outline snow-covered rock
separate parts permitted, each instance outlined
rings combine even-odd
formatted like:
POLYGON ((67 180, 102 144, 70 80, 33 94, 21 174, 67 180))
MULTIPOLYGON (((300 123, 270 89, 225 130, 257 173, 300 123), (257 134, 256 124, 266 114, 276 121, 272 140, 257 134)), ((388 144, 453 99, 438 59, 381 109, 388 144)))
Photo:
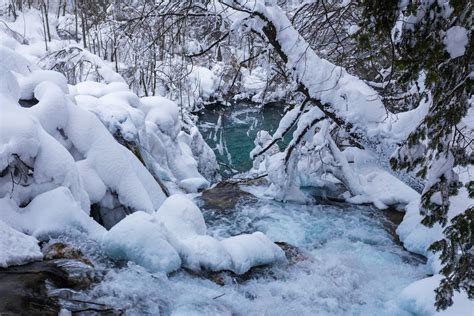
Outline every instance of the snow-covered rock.
POLYGON ((224 239, 221 243, 231 256, 232 260, 232 267, 230 270, 238 274, 244 273, 254 266, 269 264, 280 261, 285 261, 286 257, 284 251, 274 243, 269 240, 267 236, 260 232, 258 232, 251 234, 244 234, 224 239))
MULTIPOLYGON (((38 241, 32 237, 24 234, 12 228, 0 220, 0 267, 4 268, 13 265, 19 265, 27 263, 31 261, 40 260, 44 257, 38 245, 38 241)), ((0 205, 2 205, 1 200, 0 205)))
POLYGON ((83 211, 75 200, 70 191, 64 187, 60 187, 38 195, 24 208, 19 208, 11 201, 6 197, 0 200, 2 206, 2 219, 12 227, 22 232, 40 239, 46 239, 75 231, 85 233, 92 239, 100 240, 106 230, 96 222, 83 211))
MULTIPOLYGON (((14 40, 9 42, 1 37, 6 46, 0 46, 2 75, 0 79, 0 202, 2 206, 1 225, 2 241, 19 241, 17 258, 2 242, 2 266, 41 258, 35 237, 45 239, 59 235, 80 233, 103 243, 105 249, 114 256, 134 261, 154 271, 172 271, 181 266, 180 255, 166 239, 183 240, 175 243, 191 267, 213 267, 217 269, 229 266, 230 258, 217 240, 205 235, 206 227, 199 209, 191 201, 174 198, 178 207, 185 207, 177 214, 185 219, 190 215, 190 221, 197 220, 191 235, 186 235, 187 227, 179 226, 181 218, 163 215, 163 220, 176 231, 170 232, 152 216, 165 200, 165 193, 159 183, 160 176, 167 174, 165 179, 192 193, 209 186, 209 182, 198 172, 202 159, 208 159, 204 168, 209 175, 212 169, 217 170, 214 156, 191 121, 187 122, 187 132, 183 131, 179 109, 173 101, 158 97, 141 100, 136 94, 132 93, 119 75, 108 68, 105 62, 84 50, 71 46, 64 48, 61 55, 73 51, 97 66, 99 82, 87 81, 72 85, 58 72, 39 69, 36 64, 47 52, 38 44, 40 40, 32 35, 30 45, 20 45, 14 40), (121 219, 118 209, 125 213, 136 211, 108 232, 89 216, 91 204, 99 205, 100 216, 112 226, 121 219), (139 159, 141 154, 144 160, 163 172, 159 173, 147 163, 151 173, 139 159), (28 108, 20 106, 19 99, 29 100, 28 108), (115 237, 131 235, 130 240, 115 237)), ((210 93, 214 86, 203 85, 204 92, 210 93)), ((54 40, 49 47, 54 49, 60 40, 54 40)), ((40 64, 48 63, 45 57, 40 64)))
POLYGON ((169 197, 154 215, 155 220, 164 225, 170 233, 170 241, 179 253, 183 261, 183 265, 194 270, 199 270, 202 268, 213 270, 219 270, 228 269, 231 264, 231 257, 217 239, 210 236, 205 235, 207 230, 202 213, 196 205, 184 195, 175 194, 169 197))
POLYGON ((206 235, 206 226, 204 219, 200 210, 190 199, 183 195, 179 194, 175 194, 167 198, 157 211, 153 216, 158 222, 163 224, 168 230, 177 236, 183 238, 196 235, 206 235))
POLYGON ((264 234, 260 232, 235 236, 220 241, 214 237, 206 235, 206 226, 201 211, 190 199, 183 195, 176 194, 169 197, 155 214, 150 215, 143 212, 136 212, 126 217, 105 234, 103 241, 105 251, 112 257, 132 261, 154 272, 159 271, 167 273, 176 270, 182 266, 197 271, 204 269, 215 271, 230 270, 238 274, 244 273, 254 266, 269 264, 285 260, 285 255, 282 249, 272 242, 264 234))
POLYGON ((170 244, 167 239, 167 232, 163 225, 157 223, 154 217, 144 212, 135 212, 121 221, 105 234, 103 241, 104 249, 109 256, 119 259, 128 260, 132 261, 142 266, 152 272, 169 272, 177 270, 181 265, 181 260, 177 252, 170 244))
POLYGON ((461 293, 454 291, 453 302, 454 302, 453 306, 443 311, 436 312, 435 304, 435 289, 439 284, 442 278, 443 277, 439 274, 417 281, 411 284, 403 290, 398 299, 399 305, 408 312, 417 315, 431 315, 446 316, 471 315, 474 309, 474 302, 468 299, 466 293, 461 293))

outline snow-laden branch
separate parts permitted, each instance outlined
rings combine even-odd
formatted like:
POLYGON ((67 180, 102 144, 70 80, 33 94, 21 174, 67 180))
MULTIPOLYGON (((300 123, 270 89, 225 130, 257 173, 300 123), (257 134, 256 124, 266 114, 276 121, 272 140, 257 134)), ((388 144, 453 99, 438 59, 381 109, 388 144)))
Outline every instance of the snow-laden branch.
POLYGON ((283 10, 278 5, 270 6, 265 5, 264 1, 235 1, 225 3, 247 17, 236 20, 233 27, 244 24, 260 34, 271 44, 286 66, 288 72, 298 85, 298 91, 302 93, 329 118, 348 132, 353 138, 365 142, 374 142, 374 136, 382 136, 390 125, 386 123, 393 121, 396 117, 385 108, 378 93, 362 80, 348 73, 344 68, 335 65, 324 59, 320 58, 293 26, 283 10))

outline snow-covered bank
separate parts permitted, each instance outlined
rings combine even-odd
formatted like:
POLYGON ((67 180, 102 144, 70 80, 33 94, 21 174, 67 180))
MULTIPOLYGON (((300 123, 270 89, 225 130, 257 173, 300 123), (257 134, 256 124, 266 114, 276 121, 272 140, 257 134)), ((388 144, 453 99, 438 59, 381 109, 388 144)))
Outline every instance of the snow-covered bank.
MULTIPOLYGON (((474 302, 469 300, 466 293, 456 293, 453 299, 455 307, 438 313, 434 306, 435 294, 434 289, 439 285, 441 264, 438 256, 428 250, 432 243, 443 238, 443 229, 438 223, 431 228, 421 224, 422 216, 420 212, 420 194, 381 167, 375 155, 367 150, 350 147, 341 153, 339 159, 343 161, 354 177, 351 181, 356 181, 359 194, 354 195, 346 186, 346 192, 338 196, 353 204, 371 203, 382 212, 389 206, 394 207, 405 214, 403 219, 396 231, 405 248, 414 253, 420 254, 428 258, 428 266, 429 272, 432 276, 414 282, 398 293, 398 304, 408 312, 418 315, 461 315, 463 311, 469 311, 474 310, 474 302)), ((260 193, 262 198, 290 199, 296 197, 298 201, 307 201, 312 199, 301 191, 300 187, 312 186, 319 190, 332 192, 336 187, 344 184, 331 174, 332 169, 327 168, 322 171, 315 172, 322 164, 330 162, 323 157, 315 164, 314 159, 302 152, 294 175, 293 192, 284 196, 276 195, 272 183, 266 191, 260 193)), ((461 213, 469 202, 467 188, 461 188, 460 193, 453 201, 448 216, 449 220, 461 213)), ((263 166, 271 167, 275 160, 275 151, 269 151, 263 162, 263 166)), ((460 181, 466 181, 472 171, 459 169, 460 181)), ((259 169, 252 170, 249 174, 261 174, 271 170, 265 169, 260 162, 259 169)), ((269 181, 279 181, 280 178, 271 177, 269 181)), ((280 183, 280 187, 286 187, 286 183, 280 183)))

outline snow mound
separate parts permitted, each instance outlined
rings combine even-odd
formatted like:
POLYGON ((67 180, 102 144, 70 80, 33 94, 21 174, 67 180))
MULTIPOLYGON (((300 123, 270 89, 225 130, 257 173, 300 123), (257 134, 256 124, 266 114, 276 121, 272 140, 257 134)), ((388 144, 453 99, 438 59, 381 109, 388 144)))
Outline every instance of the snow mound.
POLYGON ((167 198, 154 215, 157 221, 163 224, 168 230, 181 237, 185 237, 195 235, 205 235, 207 229, 201 212, 199 209, 190 199, 183 195, 179 194, 175 194, 167 198))
POLYGON ((254 266, 270 264, 279 261, 285 261, 286 258, 283 250, 271 241, 269 240, 267 236, 260 232, 256 232, 252 234, 245 234, 232 237, 225 239, 221 242, 224 247, 232 257, 232 267, 230 270, 238 274, 242 274, 246 272, 254 266))
POLYGON ((69 93, 69 88, 66 79, 63 75, 58 72, 49 70, 37 70, 26 76, 18 78, 19 83, 21 90, 20 98, 25 100, 29 100, 33 98, 35 89, 40 83, 44 81, 48 81, 54 83, 65 94, 69 93))
MULTIPOLYGON (((11 265, 21 265, 33 261, 42 259, 43 255, 39 248, 37 240, 35 238, 26 235, 10 227, 0 220, 0 267, 6 268, 11 265)), ((0 206, 3 202, 0 199, 0 206)))
POLYGON ((2 198, 3 210, 3 220, 17 230, 40 239, 46 239, 69 233, 76 231, 85 233, 91 238, 99 241, 106 230, 96 222, 83 211, 75 200, 70 191, 64 187, 59 187, 55 189, 38 195, 24 208, 19 208, 6 198, 2 198))
POLYGON ((231 264, 231 258, 227 252, 218 240, 210 236, 205 235, 207 230, 202 213, 196 205, 184 195, 175 194, 169 197, 154 215, 155 220, 164 225, 170 233, 170 241, 179 253, 183 261, 183 265, 194 270, 200 270, 202 268, 213 270, 221 270, 228 269, 231 264))
POLYGON ((416 315, 441 315, 445 316, 470 315, 474 309, 474 302, 468 299, 466 293, 461 293, 454 291, 453 301, 454 303, 451 307, 443 311, 437 312, 434 305, 435 303, 435 289, 439 284, 442 278, 443 277, 439 274, 417 281, 411 284, 403 290, 398 299, 398 302, 401 307, 410 313, 416 315))
POLYGON ((167 232, 163 225, 157 223, 151 215, 143 212, 135 212, 121 221, 105 234, 103 241, 104 249, 109 256, 119 259, 128 260, 132 261, 142 266, 152 272, 171 272, 177 270, 181 265, 181 259, 176 251, 167 240, 167 232))
POLYGON ((182 257, 184 266, 192 270, 199 271, 201 268, 213 271, 231 270, 232 264, 232 258, 231 256, 221 242, 211 236, 203 235, 199 235, 181 239, 180 239, 177 247, 182 257))
POLYGON ((189 132, 182 131, 183 126, 179 118, 179 109, 176 103, 168 99, 158 96, 141 98, 140 108, 145 114, 145 128, 146 140, 143 144, 145 161, 151 170, 162 179, 175 182, 187 192, 195 192, 207 188, 210 184, 208 180, 201 175, 200 170, 204 170, 209 178, 213 177, 209 174, 218 169, 214 155, 201 136, 197 129, 192 127, 189 132))
POLYGON ((163 272, 167 273, 177 270, 182 266, 197 271, 204 269, 215 271, 230 270, 238 274, 244 273, 254 266, 270 264, 286 259, 284 252, 261 232, 236 236, 220 241, 213 237, 206 235, 206 226, 201 212, 195 204, 185 196, 180 194, 175 194, 166 199, 158 211, 151 215, 143 212, 136 212, 126 217, 105 234, 103 241, 103 245, 107 254, 115 258, 132 261, 153 272, 163 272))
MULTIPOLYGON (((199 170, 204 168, 198 162, 200 152, 192 149, 197 146, 207 146, 202 138, 197 138, 193 135, 196 131, 192 130, 188 133, 183 131, 178 104, 166 98, 158 96, 140 98, 129 90, 126 84, 117 82, 107 84, 87 81, 79 83, 73 88, 75 100, 81 108, 95 114, 113 137, 140 155, 144 162, 155 178, 174 183, 187 192, 196 192, 209 186, 208 180, 201 175, 199 170)), ((212 165, 213 161, 216 166, 209 168, 217 171, 216 158, 212 156, 205 166, 212 165)))

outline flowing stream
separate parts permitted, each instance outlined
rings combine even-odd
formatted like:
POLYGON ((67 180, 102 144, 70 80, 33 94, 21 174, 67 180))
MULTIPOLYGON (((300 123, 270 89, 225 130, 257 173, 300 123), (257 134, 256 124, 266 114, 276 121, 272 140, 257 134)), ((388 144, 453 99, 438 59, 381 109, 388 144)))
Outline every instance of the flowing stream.
MULTIPOLYGON (((109 271, 102 282, 87 293, 87 298, 128 311, 133 314, 215 315, 407 315, 397 304, 397 295, 408 284, 425 276, 427 272, 423 259, 404 250, 394 232, 402 215, 394 211, 381 211, 367 205, 357 206, 341 203, 323 203, 311 205, 278 202, 263 198, 263 186, 233 187, 229 190, 216 193, 214 199, 210 201, 198 196, 194 199, 201 205, 210 234, 221 238, 245 232, 263 231, 274 241, 283 241, 298 247, 304 254, 305 260, 298 260, 294 265, 274 266, 243 280, 225 276, 220 286, 209 277, 195 276, 183 271, 171 275, 151 274, 133 264, 109 271), (233 199, 235 203, 231 208, 222 208, 220 202, 227 198, 233 199)), ((281 114, 278 108, 266 109, 263 113, 244 106, 236 109, 230 117, 229 111, 212 109, 202 114, 201 130, 222 160, 233 169, 240 171, 251 167, 247 156, 253 145, 253 137, 259 128, 274 129, 281 114), (216 129, 220 110, 225 115, 224 120, 216 129)))
MULTIPOLYGON (((345 204, 304 205, 289 203, 281 203, 261 198, 251 198, 244 193, 233 209, 225 211, 211 207, 203 210, 210 234, 220 238, 244 232, 262 231, 275 241, 285 241, 299 248, 306 258, 291 265, 275 265, 240 281, 230 277, 225 277, 223 286, 215 283, 212 279, 193 276, 183 270, 169 276, 162 274, 151 274, 136 265, 130 264, 124 268, 110 270, 103 281, 85 294, 84 300, 99 302, 126 311, 131 314, 200 315, 410 315, 398 307, 397 294, 408 284, 425 276, 427 272, 423 259, 404 250, 394 236, 395 224, 389 213, 384 213, 369 206, 352 206, 345 204)), ((261 187, 248 187, 244 189, 257 195, 261 194, 261 187)), ((198 198, 198 203, 204 203, 198 198)))
MULTIPOLYGON (((345 203, 322 202, 311 205, 282 203, 267 199, 263 196, 264 186, 230 186, 217 186, 209 192, 193 197, 203 211, 209 234, 221 238, 247 232, 262 231, 275 241, 285 242, 298 248, 298 254, 290 265, 282 264, 256 269, 251 273, 238 278, 229 274, 219 275, 204 272, 195 274, 182 270, 169 275, 161 273, 151 273, 132 263, 113 262, 102 253, 100 246, 81 236, 55 240, 72 244, 94 262, 94 272, 100 281, 83 290, 49 289, 50 295, 61 298, 62 305, 70 310, 122 312, 132 315, 375 315, 409 315, 397 304, 397 296, 405 286, 424 277, 428 273, 423 259, 404 250, 394 233, 402 215, 395 211, 380 211, 368 205, 355 206, 345 203)), ((253 147, 253 138, 259 129, 275 129, 282 110, 270 107, 262 112, 240 105, 231 116, 229 110, 215 108, 201 114, 201 130, 227 167, 222 170, 224 174, 248 169, 251 164, 247 155, 253 147), (225 115, 218 125, 219 111, 225 115)))

